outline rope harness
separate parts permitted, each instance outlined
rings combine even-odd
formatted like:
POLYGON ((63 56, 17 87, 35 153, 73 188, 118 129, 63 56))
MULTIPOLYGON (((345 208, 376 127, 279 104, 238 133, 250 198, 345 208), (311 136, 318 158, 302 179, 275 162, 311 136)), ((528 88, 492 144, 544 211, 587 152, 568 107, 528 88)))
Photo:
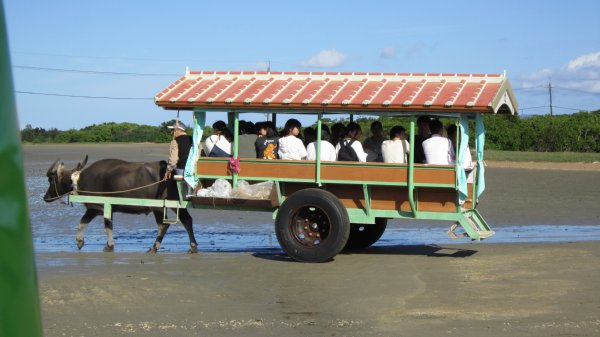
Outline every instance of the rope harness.
POLYGON ((161 180, 142 186, 129 189, 116 191, 108 191, 104 192, 100 191, 87 191, 78 189, 78 182, 81 171, 76 171, 71 174, 72 184, 73 190, 72 190, 61 195, 59 194, 57 185, 58 185, 57 179, 54 180, 54 189, 57 196, 52 198, 46 199, 46 201, 52 201, 63 198, 65 196, 73 194, 76 195, 79 193, 97 195, 109 195, 114 194, 125 193, 134 191, 142 189, 159 184, 166 180, 161 180))

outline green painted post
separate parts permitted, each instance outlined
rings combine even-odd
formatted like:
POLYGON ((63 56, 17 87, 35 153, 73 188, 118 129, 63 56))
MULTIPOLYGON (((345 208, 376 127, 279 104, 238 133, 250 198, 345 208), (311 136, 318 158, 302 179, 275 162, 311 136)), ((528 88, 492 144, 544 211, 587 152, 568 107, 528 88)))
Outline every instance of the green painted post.
POLYGON ((34 258, 25 184, 19 130, 16 114, 16 107, 9 54, 3 4, 0 2, 0 100, 1 104, 0 119, 0 230, 0 336, 42 336, 42 330, 40 308, 38 296, 37 277, 34 258))
MULTIPOLYGON (((234 137, 233 152, 232 154, 234 159, 238 159, 239 157, 239 112, 235 111, 233 114, 234 133, 234 137)), ((238 173, 234 171, 233 174, 232 184, 233 188, 237 188, 238 177, 238 173)))
POLYGON ((317 125, 316 150, 316 182, 320 187, 321 185, 321 177, 320 173, 321 169, 321 143, 322 121, 322 114, 320 113, 319 112, 317 121, 317 125))
POLYGON ((408 180, 407 182, 408 186, 407 191, 408 189, 408 197, 411 208, 414 218, 418 218, 418 213, 415 202, 414 197, 414 160, 415 138, 415 116, 411 114, 410 119, 410 143, 408 171, 408 180))

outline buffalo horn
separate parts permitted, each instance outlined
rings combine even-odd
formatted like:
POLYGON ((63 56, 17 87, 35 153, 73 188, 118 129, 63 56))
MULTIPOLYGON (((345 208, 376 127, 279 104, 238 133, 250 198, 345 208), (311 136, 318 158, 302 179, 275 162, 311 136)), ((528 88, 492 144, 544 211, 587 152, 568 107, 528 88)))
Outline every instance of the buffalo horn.
POLYGON ((47 172, 47 176, 49 176, 53 174, 56 170, 55 168, 57 163, 59 160, 59 158, 57 158, 51 165, 47 172))
POLYGON ((74 171, 79 171, 83 169, 87 163, 88 159, 88 155, 86 155, 83 161, 78 163, 74 171))

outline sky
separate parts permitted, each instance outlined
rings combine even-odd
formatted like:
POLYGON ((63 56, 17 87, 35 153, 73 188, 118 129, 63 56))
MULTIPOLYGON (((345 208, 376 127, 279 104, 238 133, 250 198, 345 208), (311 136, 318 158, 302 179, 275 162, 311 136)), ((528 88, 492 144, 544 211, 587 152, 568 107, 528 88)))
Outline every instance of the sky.
MULTIPOLYGON (((175 118, 176 112, 163 110, 154 105, 153 97, 185 73, 186 67, 198 71, 266 70, 268 66, 274 71, 326 71, 427 73, 507 73, 519 104, 519 114, 549 114, 549 82, 552 86, 553 113, 558 114, 600 109, 600 0, 556 1, 519 0, 457 1, 352 1, 178 1, 128 0, 78 1, 56 0, 50 1, 4 0, 20 125, 64 130, 107 122, 128 122, 153 125, 175 118)), ((225 118, 225 114, 206 117, 208 123, 225 118)), ((191 113, 182 112, 182 121, 191 121, 191 113)), ((259 115, 248 119, 265 119, 259 115)))

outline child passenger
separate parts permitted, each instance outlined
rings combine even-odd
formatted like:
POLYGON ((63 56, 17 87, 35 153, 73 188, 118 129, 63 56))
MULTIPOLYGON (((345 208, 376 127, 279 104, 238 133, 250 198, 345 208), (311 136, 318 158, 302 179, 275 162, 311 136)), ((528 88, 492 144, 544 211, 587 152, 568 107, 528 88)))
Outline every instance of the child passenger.
POLYGON ((221 121, 217 121, 212 125, 213 129, 213 134, 205 140, 204 147, 205 154, 210 157, 229 157, 231 154, 231 146, 232 136, 231 132, 227 128, 225 122, 221 121))
POLYGON ((307 155, 306 149, 302 141, 298 136, 300 134, 301 124, 298 120, 294 119, 289 119, 286 123, 282 132, 282 138, 279 139, 278 144, 279 145, 278 152, 280 159, 291 160, 299 160, 306 159, 307 155))
POLYGON ((256 127, 258 130, 258 136, 255 143, 256 158, 263 159, 277 159, 278 142, 279 138, 277 132, 276 132, 274 123, 270 121, 256 123, 256 127))
POLYGON ((354 151, 359 162, 366 162, 367 155, 358 139, 362 133, 360 125, 354 122, 350 122, 346 127, 346 133, 343 139, 340 140, 336 147, 336 151, 338 154, 338 160, 340 160, 339 155, 340 150, 342 145, 349 145, 354 151))
POLYGON ((382 149, 382 144, 386 139, 384 136, 382 123, 379 121, 373 121, 370 127, 371 133, 371 137, 366 138, 363 143, 363 146, 367 154, 368 154, 367 161, 372 162, 383 162, 382 149))
MULTIPOLYGON (((336 151, 333 145, 329 142, 330 138, 329 128, 324 123, 322 126, 321 138, 320 161, 336 161, 337 157, 336 151)), ((307 160, 316 160, 316 140, 308 144, 307 149, 307 160)))
POLYGON ((402 126, 396 125, 390 131, 390 140, 387 140, 382 143, 382 155, 384 162, 389 163, 399 163, 404 164, 408 162, 407 158, 409 153, 410 146, 407 140, 407 136, 405 130, 402 126))

